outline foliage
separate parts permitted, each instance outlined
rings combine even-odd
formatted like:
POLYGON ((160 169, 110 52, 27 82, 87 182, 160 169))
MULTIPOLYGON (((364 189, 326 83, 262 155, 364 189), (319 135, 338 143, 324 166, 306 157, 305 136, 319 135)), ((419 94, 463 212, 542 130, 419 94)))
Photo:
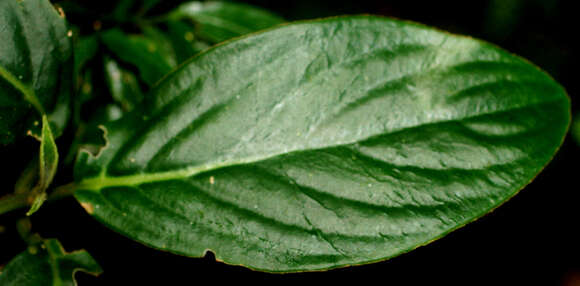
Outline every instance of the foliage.
POLYGON ((87 272, 97 276, 101 271, 101 269, 91 256, 85 251, 79 251, 71 253, 66 253, 58 241, 53 239, 49 239, 42 242, 37 245, 32 245, 28 249, 17 256, 7 265, 0 276, 0 285, 13 286, 42 286, 46 285, 57 286, 68 286, 76 285, 73 277, 75 272, 80 271, 87 272))
MULTIPOLYGON (((29 206, 28 216, 34 214, 44 204, 72 194, 90 215, 115 231, 151 247, 197 258, 212 250, 219 261, 271 272, 311 271, 384 260, 433 241, 491 211, 519 192, 547 165, 560 146, 570 123, 570 102, 563 88, 544 72, 527 61, 487 43, 413 23, 374 16, 347 16, 284 24, 279 16, 249 5, 225 2, 189 2, 159 14, 149 14, 160 2, 123 0, 103 20, 91 23, 92 30, 66 23, 62 8, 54 8, 47 0, 0 1, 0 36, 6 44, 0 50, 0 148, 14 148, 32 136, 40 141, 34 149, 18 151, 35 154, 16 181, 1 182, 5 189, 15 189, 0 199, 0 214, 29 206), (52 186, 67 179, 73 182, 59 187, 52 186)), ((71 285, 77 267, 97 274, 101 270, 86 251, 67 255, 56 240, 35 240, 4 269, 0 282, 9 285, 39 279, 50 285, 71 285)), ((87 12, 65 1, 63 10, 87 12)))

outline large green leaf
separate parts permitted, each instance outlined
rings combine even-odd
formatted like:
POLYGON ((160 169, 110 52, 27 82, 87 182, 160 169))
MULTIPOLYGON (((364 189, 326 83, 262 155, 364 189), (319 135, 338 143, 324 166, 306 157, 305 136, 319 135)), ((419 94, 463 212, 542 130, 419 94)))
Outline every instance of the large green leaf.
POLYGON ((170 14, 170 19, 190 19, 198 25, 197 33, 203 38, 214 43, 222 42, 229 39, 274 26, 283 22, 282 18, 260 8, 240 3, 217 2, 202 2, 194 1, 182 4, 170 14))
POLYGON ((122 120, 107 125, 108 147, 97 157, 82 153, 74 170, 78 186, 76 197, 91 215, 118 232, 153 247, 198 258, 210 249, 220 261, 268 271, 291 271, 323 269, 382 260, 426 244, 494 209, 529 183, 551 159, 562 142, 568 126, 570 104, 564 90, 545 73, 524 60, 488 44, 470 38, 455 36, 415 24, 383 18, 360 16, 328 19, 292 24, 220 45, 195 57, 168 76, 147 96, 149 115, 127 114, 122 120))
POLYGON ((47 114, 55 128, 54 132, 58 136, 62 131, 69 115, 68 102, 72 87, 73 64, 72 62, 71 41, 63 15, 58 13, 47 0, 30 0, 24 1, 6 0, 0 2, 0 79, 0 145, 9 144, 26 135, 27 131, 34 127, 34 121, 37 126, 42 114, 47 114))
POLYGON ((58 241, 53 239, 43 241, 42 247, 31 247, 14 258, 6 267, 0 275, 0 285, 7 286, 71 286, 76 285, 74 278, 75 271, 84 271, 96 275, 102 272, 99 266, 90 255, 85 251, 78 251, 66 254, 58 241))

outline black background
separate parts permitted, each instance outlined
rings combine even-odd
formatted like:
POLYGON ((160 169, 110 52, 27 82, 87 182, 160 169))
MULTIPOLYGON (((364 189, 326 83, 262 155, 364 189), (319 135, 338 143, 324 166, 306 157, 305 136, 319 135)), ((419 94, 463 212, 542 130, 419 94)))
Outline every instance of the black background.
MULTIPOLYGON (((80 285, 175 285, 199 284, 207 279, 213 283, 227 282, 231 279, 236 283, 313 281, 326 283, 343 282, 353 279, 361 283, 376 283, 394 285, 434 284, 555 285, 580 285, 580 236, 578 231, 580 214, 578 184, 580 147, 569 135, 557 156, 535 180, 514 198, 493 212, 437 241, 391 260, 373 264, 321 272, 290 274, 268 274, 215 262, 211 254, 201 259, 182 257, 148 248, 105 228, 88 216, 72 198, 53 204, 45 205, 32 219, 34 229, 44 237, 57 237, 68 250, 84 248, 89 251, 105 271, 98 279, 85 274, 77 274, 80 285)), ((251 0, 246 2, 269 9, 290 20, 349 14, 377 14, 415 21, 456 33, 477 37, 496 44, 535 63, 547 71, 566 88, 572 100, 574 115, 578 112, 578 90, 580 86, 576 69, 579 63, 575 42, 578 35, 577 12, 572 5, 573 1, 527 0, 463 1, 318 1, 314 0, 282 1, 251 0)), ((23 213, 15 212, 0 217, 0 224, 5 229, 0 234, 0 264, 4 264, 14 255, 25 249, 25 244, 18 239, 12 222, 23 213)), ((98 18, 107 12, 107 5, 94 3, 92 18, 98 18)), ((174 7, 178 1, 164 1, 157 9, 161 11, 174 7)), ((22 163, 12 162, 16 166, 22 163)))

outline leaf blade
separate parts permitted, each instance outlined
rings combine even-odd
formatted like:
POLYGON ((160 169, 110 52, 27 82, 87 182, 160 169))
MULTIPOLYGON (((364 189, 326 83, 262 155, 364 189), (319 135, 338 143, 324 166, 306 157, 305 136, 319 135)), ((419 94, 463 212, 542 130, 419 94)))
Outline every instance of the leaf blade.
POLYGON ((71 42, 65 20, 58 13, 48 1, 36 0, 19 3, 12 1, 3 1, 0 10, 2 14, 0 25, 5 27, 0 34, 5 43, 0 49, 0 92, 2 96, 0 103, 0 115, 2 119, 0 127, 0 144, 6 145, 14 142, 26 135, 26 130, 31 130, 34 126, 33 121, 41 119, 30 110, 36 109, 38 115, 47 114, 56 128, 55 134, 60 135, 65 126, 69 113, 67 108, 71 91, 72 73, 72 55, 71 42))
POLYGON ((102 33, 101 38, 106 46, 110 50, 123 61, 136 66, 140 73, 141 78, 149 85, 152 85, 170 71, 175 64, 175 60, 169 61, 167 56, 165 55, 160 47, 163 43, 156 42, 149 37, 138 35, 128 35, 124 33, 119 29, 112 29, 102 33))
POLYGON ((130 111, 140 104, 143 99, 143 95, 137 79, 134 74, 121 68, 117 62, 109 58, 105 58, 104 62, 105 76, 110 92, 114 100, 122 107, 124 111, 130 111))
POLYGON ((375 17, 345 17, 293 24, 222 45, 195 57, 157 85, 148 99, 149 112, 147 121, 131 116, 107 126, 109 147, 98 158, 82 155, 74 171, 80 186, 75 196, 82 203, 90 205, 91 214, 113 229, 150 246, 190 256, 202 256, 208 249, 216 251, 216 259, 257 269, 278 272, 325 269, 386 259, 436 239, 493 209, 519 191, 535 177, 555 153, 568 127, 570 103, 563 89, 547 75, 525 61, 485 43, 443 33, 413 24, 375 17))
POLYGON ((203 38, 214 43, 218 43, 253 32, 268 28, 283 23, 283 19, 269 12, 253 6, 245 4, 224 2, 207 2, 207 3, 192 1, 181 5, 170 14, 170 19, 190 19, 199 25, 198 34, 203 38))
POLYGON ((3 285, 50 285, 54 286, 63 285, 76 285, 76 281, 74 281, 74 274, 78 271, 83 271, 95 275, 101 274, 102 270, 87 251, 77 251, 70 253, 65 253, 58 241, 53 239, 46 239, 42 245, 42 250, 33 245, 28 250, 21 253, 8 263, 0 276, 0 283, 3 285))
POLYGON ((38 183, 32 191, 31 198, 32 196, 32 204, 26 215, 29 216, 35 213, 47 199, 47 195, 46 191, 52 182, 57 170, 59 159, 58 149, 53 134, 51 130, 49 121, 46 115, 42 115, 42 125, 41 142, 39 154, 39 170, 38 183))
POLYGON ((207 44, 201 42, 195 37, 194 32, 194 28, 192 24, 181 21, 171 20, 166 23, 170 40, 172 45, 174 48, 178 62, 181 63, 185 61, 198 53, 203 50, 208 48, 207 44))

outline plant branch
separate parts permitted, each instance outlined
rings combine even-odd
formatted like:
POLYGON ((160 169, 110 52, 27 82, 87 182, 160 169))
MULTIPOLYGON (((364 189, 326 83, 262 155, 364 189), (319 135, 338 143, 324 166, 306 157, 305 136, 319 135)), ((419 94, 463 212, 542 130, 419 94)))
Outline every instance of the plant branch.
POLYGON ((28 206, 28 197, 27 195, 17 194, 10 194, 0 198, 0 215, 18 209, 28 206))
MULTIPOLYGON (((29 206, 31 204, 30 197, 26 194, 11 194, 0 198, 0 215, 19 209, 29 206)), ((55 188, 48 197, 47 202, 53 202, 73 195, 76 189, 76 183, 70 183, 55 188)))

